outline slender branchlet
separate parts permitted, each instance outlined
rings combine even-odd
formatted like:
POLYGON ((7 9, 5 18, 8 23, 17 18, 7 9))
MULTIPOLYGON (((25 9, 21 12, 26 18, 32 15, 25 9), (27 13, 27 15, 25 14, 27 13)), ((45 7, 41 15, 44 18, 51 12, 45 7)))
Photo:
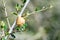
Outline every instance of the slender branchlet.
POLYGON ((9 29, 11 27, 10 24, 8 17, 6 6, 6 2, 3 0, 4 9, 5 11, 5 16, 8 18, 6 18, 9 29))
MULTIPOLYGON (((30 0, 27 0, 24 6, 21 11, 18 15, 19 16, 17 17, 22 16, 23 13, 28 4, 30 0)), ((16 20, 15 20, 9 31, 9 34, 12 33, 13 29, 14 28, 16 24, 16 20)), ((8 36, 8 35, 5 37, 5 40, 8 36)))

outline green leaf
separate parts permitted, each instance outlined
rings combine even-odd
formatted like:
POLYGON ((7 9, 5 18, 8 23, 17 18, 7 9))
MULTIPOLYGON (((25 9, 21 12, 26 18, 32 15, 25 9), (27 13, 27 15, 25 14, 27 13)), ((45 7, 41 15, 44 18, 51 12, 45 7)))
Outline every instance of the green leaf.
POLYGON ((23 26, 26 27, 27 27, 27 26, 26 22, 23 26))
POLYGON ((20 29, 21 28, 17 26, 16 29, 17 30, 19 31, 20 29))
POLYGON ((5 32, 5 35, 9 35, 9 33, 7 32, 5 32))
POLYGON ((17 11, 21 10, 21 6, 18 4, 16 4, 16 7, 15 7, 17 11))
POLYGON ((35 10, 36 11, 40 10, 39 6, 38 8, 37 6, 35 10))
POLYGON ((24 31, 25 30, 25 26, 21 26, 23 27, 20 27, 20 31, 24 31))
POLYGON ((25 1, 27 0, 22 0, 23 3, 27 2, 25 1))
POLYGON ((21 5, 21 9, 23 6, 25 5, 21 5))
POLYGON ((19 4, 17 2, 16 7, 19 7, 19 4))
POLYGON ((1 21, 1 26, 5 26, 5 22, 3 21, 1 21))
POLYGON ((15 12, 12 12, 12 14, 17 15, 19 15, 15 12))
POLYGON ((27 25, 26 22, 24 25, 20 27, 20 30, 23 31, 26 29, 27 25))
POLYGON ((26 22, 24 25, 19 27, 18 25, 16 28, 16 30, 20 31, 24 31, 26 29, 27 25, 26 22))
POLYGON ((1 40, 5 40, 4 36, 1 40))
POLYGON ((7 27, 4 21, 1 21, 1 28, 4 28, 4 31, 7 31, 7 27))
POLYGON ((7 26, 5 24, 4 29, 5 33, 7 30, 7 26))
POLYGON ((5 24, 5 22, 3 21, 1 21, 1 28, 4 28, 5 24))

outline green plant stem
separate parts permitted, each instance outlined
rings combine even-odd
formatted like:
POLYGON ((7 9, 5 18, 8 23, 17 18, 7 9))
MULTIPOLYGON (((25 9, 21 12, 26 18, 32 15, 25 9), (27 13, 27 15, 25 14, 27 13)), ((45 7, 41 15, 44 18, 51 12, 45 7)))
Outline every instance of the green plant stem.
POLYGON ((27 13, 27 15, 23 18, 26 18, 31 15, 33 14, 37 14, 34 12, 42 12, 49 9, 53 7, 54 6, 49 6, 51 7, 43 8, 41 10, 30 12, 32 13, 27 13))

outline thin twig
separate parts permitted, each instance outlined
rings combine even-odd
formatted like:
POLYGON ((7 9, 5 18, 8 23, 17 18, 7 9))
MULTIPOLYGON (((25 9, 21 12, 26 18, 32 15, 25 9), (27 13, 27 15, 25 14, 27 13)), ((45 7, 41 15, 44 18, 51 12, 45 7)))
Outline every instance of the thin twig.
MULTIPOLYGON (((7 11, 5 4, 7 3, 5 2, 4 1, 4 0, 3 1, 5 12, 5 16, 7 17, 7 15, 8 17, 7 12, 6 9, 7 11)), ((6 19, 9 27, 10 29, 10 23, 8 18, 7 18, 6 19)))
MULTIPOLYGON (((18 15, 18 16, 22 16, 23 13, 30 0, 27 0, 24 6, 21 11, 18 15)), ((9 31, 9 34, 12 33, 14 26, 15 28, 16 21, 17 20, 15 20, 12 26, 9 31)), ((8 35, 4 38, 7 39, 8 35)))
MULTIPOLYGON (((18 16, 22 16, 23 13, 30 0, 27 0, 24 6, 21 11, 18 15, 18 16)), ((17 20, 15 20, 12 26, 9 31, 9 34, 12 32, 14 27, 15 27, 16 21, 17 20)), ((8 35, 4 38, 6 39, 8 35)))
POLYGON ((27 15, 23 17, 25 18, 33 14, 36 14, 36 12, 42 12, 51 8, 53 8, 52 4, 51 6, 46 8, 42 8, 41 10, 30 12, 32 13, 27 13, 27 15))
MULTIPOLYGON (((30 0, 27 0, 24 6, 21 11, 18 15, 18 16, 22 16, 23 13, 26 7, 30 0)), ((9 33, 11 33, 16 23, 16 21, 15 21, 9 31, 9 33)))
POLYGON ((6 36, 5 35, 4 28, 2 28, 2 37, 6 36))

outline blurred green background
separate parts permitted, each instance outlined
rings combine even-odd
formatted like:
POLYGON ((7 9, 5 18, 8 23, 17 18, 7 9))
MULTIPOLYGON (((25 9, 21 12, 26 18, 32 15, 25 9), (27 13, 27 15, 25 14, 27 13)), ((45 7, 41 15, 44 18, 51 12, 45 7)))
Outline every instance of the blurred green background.
MULTIPOLYGON (((60 40, 60 0, 30 0, 30 1, 27 7, 26 6, 26 10, 24 12, 25 14, 27 10, 28 11, 31 13, 33 12, 36 14, 33 14, 27 17, 27 18, 26 22, 28 26, 27 27, 27 31, 21 32, 16 32, 15 34, 16 38, 13 40, 60 40), (44 7, 46 7, 46 8, 50 6, 51 4, 53 7, 53 8, 45 10, 46 11, 38 12, 34 12, 37 7, 39 11, 40 10, 44 7)), ((7 11, 9 20, 11 25, 12 25, 17 16, 11 13, 17 11, 15 10, 15 6, 18 2, 19 5, 22 5, 23 4, 21 0, 5 0, 6 4, 7 11)), ((4 11, 4 7, 2 1, 3 0, 0 0, 0 21, 2 21, 2 20, 6 22, 6 20, 4 11)), ((7 24, 8 23, 6 23, 6 24, 7 24)), ((12 40, 12 39, 11 38, 11 40, 12 40)))

